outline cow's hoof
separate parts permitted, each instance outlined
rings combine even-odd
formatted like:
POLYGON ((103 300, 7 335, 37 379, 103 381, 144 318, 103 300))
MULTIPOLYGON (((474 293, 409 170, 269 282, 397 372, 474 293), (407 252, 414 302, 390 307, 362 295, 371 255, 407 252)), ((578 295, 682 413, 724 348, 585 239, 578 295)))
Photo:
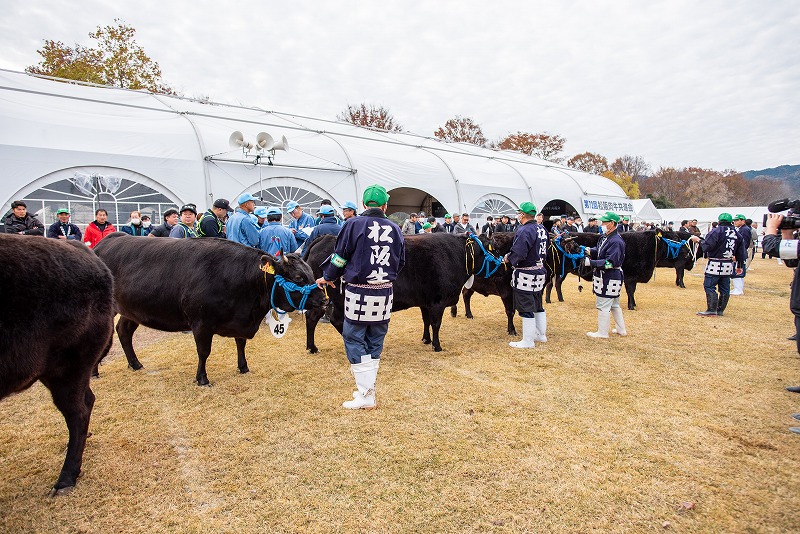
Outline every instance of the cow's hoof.
POLYGON ((637 310, 635 306, 630 307, 629 305, 628 310, 633 311, 637 310))
POLYGON ((436 352, 440 352, 442 351, 442 347, 440 346, 434 346, 434 351, 436 352))
POLYGON ((246 365, 245 367, 239 369, 240 374, 244 374, 249 373, 249 369, 246 365))
POLYGON ((55 497, 68 495, 75 489, 75 485, 59 488, 52 488, 49 494, 50 499, 55 497))
POLYGON ((139 361, 135 361, 137 362, 129 363, 129 368, 130 368, 135 371, 137 371, 143 368, 143 366, 139 361))
POLYGON ((423 338, 422 340, 423 344, 431 344, 431 340, 429 339, 427 339, 423 338))
POLYGON ((517 330, 509 330, 508 333, 509 336, 516 336, 518 335, 516 331, 517 330))
POLYGON ((564 302, 564 299, 563 298, 559 298, 558 301, 560 302, 564 302))
POLYGON ((455 310, 451 310, 451 316, 453 317, 457 317, 457 311, 455 310))
POLYGON ((465 315, 467 319, 472 319, 474 318, 472 314, 470 313, 465 315))
POLYGON ((208 387, 212 386, 211 385, 207 378, 202 378, 196 380, 198 386, 208 387))
POLYGON ((315 346, 308 348, 309 353, 311 354, 315 354, 319 353, 319 351, 317 347, 315 346))

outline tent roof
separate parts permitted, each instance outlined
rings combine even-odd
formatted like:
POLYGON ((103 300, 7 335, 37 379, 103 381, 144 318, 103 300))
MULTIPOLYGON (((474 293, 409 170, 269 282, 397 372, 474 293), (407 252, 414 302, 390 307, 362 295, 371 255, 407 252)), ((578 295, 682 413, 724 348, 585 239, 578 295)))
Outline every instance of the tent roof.
POLYGON ((634 218, 641 220, 654 221, 662 220, 659 212, 655 207, 651 199, 647 198, 643 199, 634 199, 630 201, 633 205, 635 214, 634 213, 634 218))

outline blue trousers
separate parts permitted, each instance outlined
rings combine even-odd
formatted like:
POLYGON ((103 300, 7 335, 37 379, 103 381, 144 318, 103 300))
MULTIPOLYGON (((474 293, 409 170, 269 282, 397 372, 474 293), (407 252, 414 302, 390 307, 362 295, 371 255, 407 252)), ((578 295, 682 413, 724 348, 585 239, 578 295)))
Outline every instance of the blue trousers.
POLYGON ((730 276, 719 276, 706 274, 704 280, 704 289, 707 295, 716 295, 717 287, 719 288, 719 297, 729 295, 730 291, 730 276))
POLYGON ((362 356, 366 355, 370 355, 372 359, 379 359, 382 352, 385 336, 388 330, 388 322, 380 324, 357 324, 345 319, 342 332, 347 358, 351 364, 361 364, 362 356))

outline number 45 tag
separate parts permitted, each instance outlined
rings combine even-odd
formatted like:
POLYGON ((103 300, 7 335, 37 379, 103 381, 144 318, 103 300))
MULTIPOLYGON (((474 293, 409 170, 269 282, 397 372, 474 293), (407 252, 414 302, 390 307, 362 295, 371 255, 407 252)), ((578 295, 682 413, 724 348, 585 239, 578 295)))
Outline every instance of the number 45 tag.
POLYGON ((288 327, 291 320, 288 313, 280 314, 271 309, 267 316, 267 323, 273 336, 276 338, 282 338, 288 330, 288 327))

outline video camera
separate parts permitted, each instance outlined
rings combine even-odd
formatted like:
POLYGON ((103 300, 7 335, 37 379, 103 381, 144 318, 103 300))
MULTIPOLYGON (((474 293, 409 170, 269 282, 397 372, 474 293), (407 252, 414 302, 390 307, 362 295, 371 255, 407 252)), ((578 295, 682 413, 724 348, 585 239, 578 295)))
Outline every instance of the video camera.
MULTIPOLYGON (((788 214, 784 216, 778 228, 781 230, 786 229, 800 229, 800 216, 796 216, 795 214, 800 212, 800 199, 790 200, 787 198, 771 202, 768 206, 768 211, 772 213, 777 213, 788 209, 789 210, 788 214)), ((765 213, 763 221, 763 225, 766 226, 767 220, 767 216, 765 213)))

